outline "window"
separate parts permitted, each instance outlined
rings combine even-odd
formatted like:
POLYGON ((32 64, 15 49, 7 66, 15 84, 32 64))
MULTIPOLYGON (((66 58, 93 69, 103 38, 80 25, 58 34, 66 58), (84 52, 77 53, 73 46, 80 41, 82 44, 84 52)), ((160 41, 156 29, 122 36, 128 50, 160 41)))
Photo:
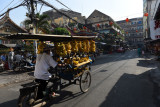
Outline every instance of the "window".
POLYGON ((138 21, 138 24, 142 24, 142 21, 138 21))

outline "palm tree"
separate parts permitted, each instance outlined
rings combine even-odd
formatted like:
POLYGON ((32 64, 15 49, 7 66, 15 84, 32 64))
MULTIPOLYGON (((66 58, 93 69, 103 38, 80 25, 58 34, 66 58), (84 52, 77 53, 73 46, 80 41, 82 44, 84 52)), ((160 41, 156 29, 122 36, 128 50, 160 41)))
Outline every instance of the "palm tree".
MULTIPOLYGON (((43 14, 41 16, 38 12, 36 15, 36 20, 37 18, 36 23, 37 33, 41 33, 39 32, 41 31, 48 34, 50 33, 49 28, 50 30, 50 25, 47 20, 48 16, 43 14)), ((29 24, 33 24, 32 23, 30 19, 28 19, 24 21, 25 28, 28 29, 29 29, 29 24)))

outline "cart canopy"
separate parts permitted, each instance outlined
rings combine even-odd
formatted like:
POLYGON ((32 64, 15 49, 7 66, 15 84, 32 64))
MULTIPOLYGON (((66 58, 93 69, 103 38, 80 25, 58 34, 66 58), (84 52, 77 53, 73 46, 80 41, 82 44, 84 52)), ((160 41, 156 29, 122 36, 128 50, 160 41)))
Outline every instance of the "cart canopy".
POLYGON ((94 39, 98 36, 77 36, 63 35, 57 35, 43 34, 38 34, 24 33, 16 33, 18 34, 13 34, 5 36, 2 37, 5 39, 11 39, 15 40, 19 39, 28 40, 33 40, 48 41, 56 41, 54 42, 59 41, 70 41, 76 39, 80 40, 81 39, 94 39))

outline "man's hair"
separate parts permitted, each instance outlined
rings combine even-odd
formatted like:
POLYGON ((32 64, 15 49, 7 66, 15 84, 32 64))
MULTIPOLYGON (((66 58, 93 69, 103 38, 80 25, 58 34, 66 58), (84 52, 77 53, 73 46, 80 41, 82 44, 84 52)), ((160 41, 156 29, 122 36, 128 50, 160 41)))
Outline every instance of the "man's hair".
POLYGON ((43 52, 45 53, 50 51, 50 49, 47 45, 44 49, 43 47, 43 52))

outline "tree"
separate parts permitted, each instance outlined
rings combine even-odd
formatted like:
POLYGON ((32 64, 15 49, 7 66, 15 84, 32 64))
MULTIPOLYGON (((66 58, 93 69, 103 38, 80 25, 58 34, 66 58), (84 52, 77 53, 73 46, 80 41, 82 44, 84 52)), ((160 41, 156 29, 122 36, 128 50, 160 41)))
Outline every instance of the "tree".
POLYGON ((59 28, 55 28, 53 34, 60 35, 70 35, 70 34, 66 28, 61 28, 57 27, 59 28))
MULTIPOLYGON (((43 14, 41 15, 38 13, 35 15, 37 20, 36 19, 36 23, 37 31, 40 32, 41 31, 48 34, 50 33, 50 29, 49 31, 50 27, 50 25, 46 19, 48 18, 48 16, 43 14)), ((28 19, 24 21, 25 28, 28 29, 29 29, 29 24, 33 24, 32 23, 30 19, 28 19)), ((28 17, 29 17, 29 16, 28 15, 28 17)))

